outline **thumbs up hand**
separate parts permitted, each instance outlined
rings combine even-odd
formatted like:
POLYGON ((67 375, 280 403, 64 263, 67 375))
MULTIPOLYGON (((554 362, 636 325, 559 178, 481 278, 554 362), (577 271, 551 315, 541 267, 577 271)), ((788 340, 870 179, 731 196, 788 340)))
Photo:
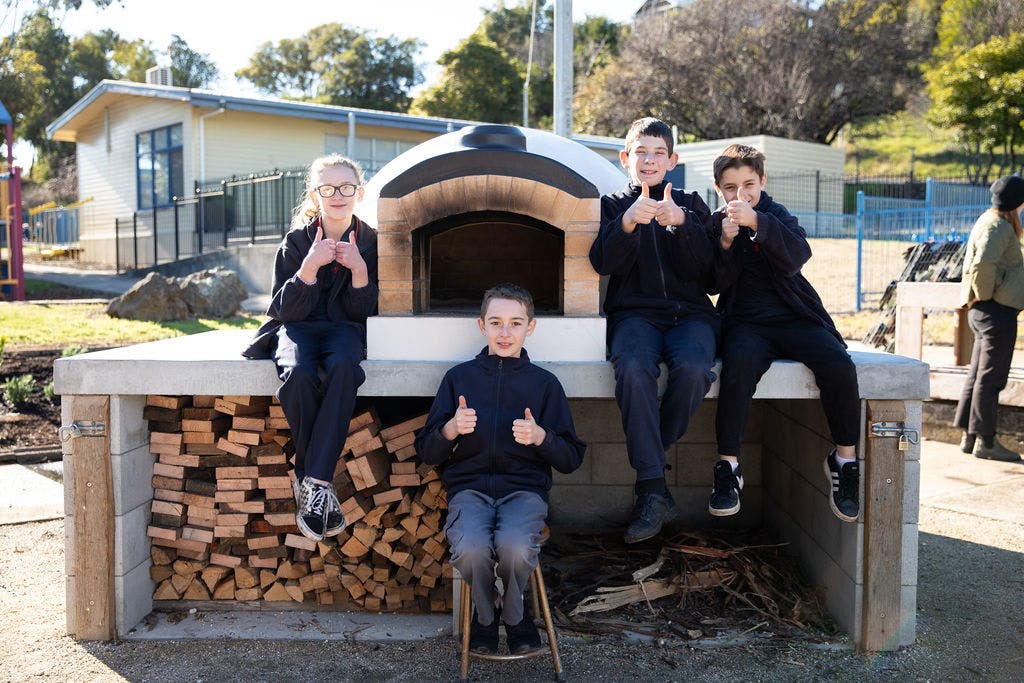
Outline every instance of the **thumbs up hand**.
POLYGON ((365 269, 366 265, 355 242, 355 230, 350 230, 347 240, 340 240, 335 243, 335 259, 338 263, 355 272, 361 269, 365 269))
POLYGON ((726 209, 726 216, 738 225, 747 226, 756 232, 757 226, 757 216, 751 205, 751 198, 746 193, 742 187, 738 188, 736 198, 729 202, 726 209))
POLYGON ((720 238, 720 243, 723 249, 727 250, 730 249, 733 242, 738 233, 739 227, 733 220, 726 216, 722 221, 722 230, 720 238))
POLYGON ((518 419, 513 421, 512 429, 514 438, 517 443, 524 445, 538 446, 543 443, 546 436, 546 431, 536 423, 528 406, 524 412, 524 419, 518 419))
POLYGON ((623 215, 622 222, 623 230, 628 233, 632 233, 638 224, 646 224, 651 222, 655 217, 658 212, 659 202, 650 198, 650 192, 648 184, 645 181, 642 185, 641 193, 630 207, 626 211, 623 215))
POLYGON ((470 434, 475 430, 477 420, 476 411, 468 407, 465 396, 460 395, 458 401, 458 405, 454 415, 445 425, 442 430, 443 435, 450 441, 459 435, 470 434))
POLYGON ((655 218, 660 225, 665 226, 680 226, 684 224, 686 219, 685 213, 674 201, 671 196, 672 186, 671 182, 667 182, 665 186, 663 201, 657 202, 657 211, 655 218))
POLYGON ((322 226, 318 226, 316 234, 297 274, 303 281, 310 283, 316 280, 316 275, 319 268, 331 262, 335 257, 336 241, 329 238, 325 239, 322 226))

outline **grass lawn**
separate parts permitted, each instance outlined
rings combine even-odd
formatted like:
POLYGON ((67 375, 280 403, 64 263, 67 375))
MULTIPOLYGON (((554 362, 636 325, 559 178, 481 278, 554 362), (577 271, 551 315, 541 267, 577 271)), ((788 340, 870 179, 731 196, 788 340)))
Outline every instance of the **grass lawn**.
POLYGON ((261 323, 261 317, 245 315, 224 319, 199 319, 160 323, 118 319, 107 316, 105 304, 58 304, 0 303, 0 336, 7 337, 7 348, 32 347, 62 348, 73 344, 88 347, 107 347, 138 343, 220 329, 255 329, 261 323))

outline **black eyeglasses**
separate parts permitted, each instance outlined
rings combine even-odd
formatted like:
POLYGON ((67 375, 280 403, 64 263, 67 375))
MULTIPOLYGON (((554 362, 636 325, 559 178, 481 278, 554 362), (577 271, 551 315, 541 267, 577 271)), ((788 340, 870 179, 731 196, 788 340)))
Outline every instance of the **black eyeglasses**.
POLYGON ((340 185, 323 184, 315 188, 319 195, 324 198, 331 198, 336 192, 344 197, 350 197, 355 195, 357 190, 361 186, 349 183, 345 183, 340 185))

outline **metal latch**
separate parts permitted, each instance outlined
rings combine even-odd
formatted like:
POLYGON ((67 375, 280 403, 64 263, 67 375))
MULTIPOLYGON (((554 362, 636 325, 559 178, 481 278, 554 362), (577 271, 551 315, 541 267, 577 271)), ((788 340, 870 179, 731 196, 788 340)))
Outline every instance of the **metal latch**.
POLYGON ((58 430, 58 435, 61 442, 66 442, 74 438, 85 436, 104 436, 106 433, 106 427, 105 423, 94 421, 77 421, 68 426, 61 426, 58 430))
POLYGON ((908 450, 909 444, 919 444, 919 433, 917 429, 906 427, 904 422, 900 421, 892 422, 878 422, 872 423, 871 428, 872 435, 878 437, 899 437, 898 449, 902 451, 908 450))

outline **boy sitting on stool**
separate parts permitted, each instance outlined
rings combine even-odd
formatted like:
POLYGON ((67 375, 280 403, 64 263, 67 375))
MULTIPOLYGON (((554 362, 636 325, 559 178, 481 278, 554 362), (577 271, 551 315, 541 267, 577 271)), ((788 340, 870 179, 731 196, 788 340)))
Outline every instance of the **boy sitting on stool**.
POLYGON ((470 585, 475 612, 470 631, 470 649, 487 654, 498 653, 498 618, 505 623, 509 652, 519 655, 541 646, 539 634, 524 604, 524 589, 538 561, 539 540, 547 517, 547 496, 552 484, 551 467, 568 474, 581 465, 587 444, 577 437, 564 390, 553 374, 532 364, 522 344, 535 327, 533 297, 523 287, 504 283, 485 292, 478 324, 488 343, 476 358, 451 368, 442 380, 425 425, 416 439, 416 451, 422 461, 440 466, 450 504, 445 530, 450 546, 452 564, 470 585), (505 587, 498 616, 495 568, 505 587))

